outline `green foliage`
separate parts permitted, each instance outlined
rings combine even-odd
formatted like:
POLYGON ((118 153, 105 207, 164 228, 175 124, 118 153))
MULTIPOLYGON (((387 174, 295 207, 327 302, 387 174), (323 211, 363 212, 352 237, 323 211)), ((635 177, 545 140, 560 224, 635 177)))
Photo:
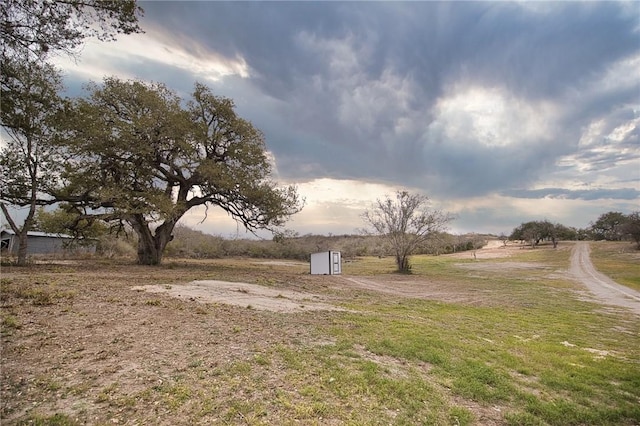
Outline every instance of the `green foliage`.
POLYGON ((619 241, 623 239, 625 233, 624 231, 624 227, 627 221, 627 216, 620 212, 612 212, 603 213, 595 222, 591 223, 591 231, 593 239, 598 240, 619 241))
POLYGON ((94 216, 109 222, 128 223, 138 236, 138 262, 144 264, 160 264, 164 250, 179 219, 191 208, 202 205, 220 207, 250 230, 278 227, 302 207, 295 187, 280 188, 270 179, 271 164, 267 155, 263 135, 248 122, 235 114, 233 102, 229 99, 215 96, 204 85, 196 84, 191 99, 185 102, 164 85, 107 78, 102 86, 92 85, 89 98, 76 100, 68 123, 71 138, 65 145, 73 159, 65 173, 67 184, 60 197, 72 203, 80 217, 94 216))
POLYGON ((47 211, 42 208, 37 211, 35 219, 37 228, 42 231, 50 233, 67 234, 74 236, 79 244, 93 244, 95 240, 103 236, 108 232, 108 228, 103 222, 91 217, 84 217, 75 214, 72 207, 62 202, 56 210, 52 211, 47 211))
POLYGON ((0 33, 3 45, 2 53, 3 59, 19 57, 30 58, 41 58, 61 51, 72 55, 87 37, 96 37, 101 40, 113 40, 116 34, 121 33, 127 34, 142 32, 138 24, 137 15, 142 15, 142 9, 136 6, 135 0, 102 1, 93 0, 40 1, 36 0, 3 0, 0 4, 0 33))
POLYGON ((33 228, 36 209, 38 205, 46 205, 52 203, 51 193, 57 185, 62 159, 60 150, 54 145, 54 140, 60 134, 58 126, 63 103, 58 94, 62 87, 61 76, 50 65, 22 60, 11 60, 1 64, 1 89, 2 107, 0 111, 0 118, 3 130, 8 137, 0 152, 0 207, 10 226, 19 238, 18 265, 25 265, 27 261, 27 233, 33 228), (15 222, 7 209, 6 204, 17 206, 28 206, 27 214, 22 225, 15 222))
POLYGON ((0 81, 2 105, 0 111, 2 127, 8 138, 3 145, 0 155, 0 207, 9 225, 19 238, 18 265, 27 265, 27 233, 32 229, 36 206, 52 204, 56 199, 51 197, 60 181, 59 176, 62 159, 60 150, 52 143, 62 132, 61 114, 66 105, 58 94, 62 88, 61 77, 58 71, 45 61, 49 55, 61 51, 72 55, 74 49, 80 46, 86 37, 94 36, 102 40, 112 39, 115 34, 141 32, 135 16, 143 11, 135 5, 135 0, 110 1, 88 0, 50 1, 28 0, 5 0, 0 3, 0 32, 2 43, 0 62, 0 81), (30 206, 22 226, 16 224, 5 205, 30 206))
POLYGON ((640 211, 635 211, 627 216, 626 220, 622 228, 622 232, 635 242, 638 250, 640 250, 640 211))
POLYGON ((543 240, 550 240, 555 243, 558 240, 580 240, 591 239, 595 240, 620 241, 628 239, 636 242, 639 250, 640 248, 640 212, 636 211, 626 215, 620 212, 608 212, 600 215, 596 221, 592 222, 588 228, 580 230, 557 223, 553 224, 548 221, 532 221, 524 223, 514 229, 508 239, 529 241, 533 248, 543 240))
POLYGON ((543 221, 532 221, 524 223, 514 229, 509 239, 514 240, 519 240, 528 241, 531 245, 531 247, 535 247, 544 239, 550 240, 555 248, 557 245, 558 240, 573 240, 577 238, 578 234, 577 230, 570 228, 558 223, 552 223, 547 220, 543 221))

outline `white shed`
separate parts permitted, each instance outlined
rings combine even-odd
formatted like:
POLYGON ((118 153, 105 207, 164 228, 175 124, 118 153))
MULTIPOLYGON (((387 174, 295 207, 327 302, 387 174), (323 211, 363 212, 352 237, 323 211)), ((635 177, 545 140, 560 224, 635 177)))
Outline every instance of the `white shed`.
POLYGON ((338 251, 328 251, 311 254, 311 258, 310 273, 313 275, 334 275, 341 274, 341 253, 338 251))

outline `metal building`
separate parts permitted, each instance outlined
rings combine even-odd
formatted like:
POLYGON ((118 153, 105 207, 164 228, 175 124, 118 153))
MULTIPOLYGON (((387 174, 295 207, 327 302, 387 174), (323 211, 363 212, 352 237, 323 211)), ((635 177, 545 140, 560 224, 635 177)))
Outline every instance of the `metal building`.
MULTIPOLYGON (((73 237, 62 234, 54 234, 35 231, 28 232, 27 251, 28 254, 51 254, 62 253, 68 250, 69 245, 73 241, 73 237)), ((7 252, 11 254, 17 255, 19 244, 19 239, 13 230, 7 229, 3 229, 0 233, 1 248, 3 252, 7 252)))
POLYGON ((311 254, 311 258, 310 273, 313 275, 334 275, 341 274, 341 253, 338 251, 326 251, 328 252, 323 252, 311 254))

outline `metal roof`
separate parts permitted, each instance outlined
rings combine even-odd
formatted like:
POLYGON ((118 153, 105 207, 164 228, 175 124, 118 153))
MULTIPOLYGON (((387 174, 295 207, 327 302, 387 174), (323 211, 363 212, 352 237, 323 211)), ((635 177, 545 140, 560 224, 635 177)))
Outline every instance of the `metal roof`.
MULTIPOLYGON (((48 233, 37 231, 30 231, 26 234, 29 236, 38 237, 56 238, 69 239, 73 239, 74 237, 64 234, 52 233, 48 233)), ((4 234, 15 235, 14 231, 10 229, 3 229, 0 231, 4 234)))

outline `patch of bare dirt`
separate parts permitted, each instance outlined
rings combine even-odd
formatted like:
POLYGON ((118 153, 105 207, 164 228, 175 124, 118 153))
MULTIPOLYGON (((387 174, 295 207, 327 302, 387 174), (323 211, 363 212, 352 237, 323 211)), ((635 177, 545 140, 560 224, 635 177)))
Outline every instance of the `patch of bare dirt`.
POLYGON ((464 259, 491 259, 509 257, 519 250, 527 249, 525 245, 508 241, 506 245, 501 241, 497 240, 489 240, 485 246, 477 250, 466 251, 457 253, 448 254, 443 256, 464 259))
MULTIPOLYGON (((82 261, 35 265, 31 268, 2 268, 2 333, 0 382, 1 424, 19 424, 35 417, 64 413, 79 424, 242 424, 263 422, 263 418, 243 419, 242 404, 263 406, 273 424, 290 422, 290 412, 281 407, 304 400, 298 389, 305 383, 288 383, 287 371, 279 362, 291 353, 275 356, 279 350, 316 346, 327 339, 326 327, 335 320, 341 303, 385 303, 394 298, 423 298, 475 305, 495 303, 497 295, 490 283, 471 286, 461 280, 441 281, 402 275, 366 276, 309 276, 308 264, 296 262, 266 263, 243 259, 234 261, 174 261, 163 267, 153 268, 110 262, 82 261)), ((573 277, 591 287, 595 297, 608 301, 620 300, 635 310, 639 301, 626 295, 611 296, 615 285, 597 274, 580 246, 576 245, 571 271, 573 277)), ((415 371, 398 359, 355 348, 357 354, 386 368, 391 377, 403 377, 415 371)), ((474 411, 480 424, 503 424, 501 407, 485 407, 459 398, 455 402, 474 411)), ((521 246, 495 246, 476 251, 477 258, 507 257, 521 246)), ((525 264, 508 261, 499 264, 526 272, 525 264)), ((424 364, 417 367, 426 374, 431 366, 424 364)), ((470 252, 451 256, 471 258, 470 252)), ((497 303, 519 303, 516 299, 497 303)))
MULTIPOLYGON (((331 321, 332 311, 295 308, 282 313, 263 310, 253 301, 254 309, 222 303, 203 303, 201 299, 179 298, 164 292, 131 291, 131 287, 157 286, 162 290, 177 289, 200 278, 214 276, 273 281, 273 292, 267 293, 274 301, 327 307, 304 288, 311 285, 324 290, 324 282, 310 280, 299 271, 274 273, 238 266, 239 274, 225 263, 209 261, 172 264, 157 268, 87 262, 76 265, 36 265, 31 268, 2 268, 2 332, 0 382, 0 423, 10 425, 63 413, 78 424, 143 424, 166 425, 185 424, 246 423, 233 409, 233 403, 241 399, 258 404, 276 397, 269 394, 286 382, 277 366, 253 361, 279 347, 305 347, 323 339, 318 326, 331 321), (273 387, 259 389, 235 370, 250 362, 257 380, 273 381, 273 387)), ((238 284, 224 284, 241 296, 255 291, 255 287, 238 284)))
POLYGON ((546 269, 547 266, 539 263, 531 262, 522 262, 504 261, 506 262, 494 263, 483 263, 479 262, 469 263, 460 263, 455 265, 465 269, 480 270, 488 271, 511 270, 521 270, 542 269, 546 269))
POLYGON ((291 312, 321 310, 344 310, 333 305, 324 302, 325 298, 317 294, 300 291, 293 291, 282 289, 274 289, 260 285, 238 282, 230 282, 211 280, 195 281, 182 285, 157 285, 135 286, 132 290, 154 293, 160 293, 185 300, 196 301, 202 303, 221 303, 253 309, 266 310, 276 312, 291 312))

